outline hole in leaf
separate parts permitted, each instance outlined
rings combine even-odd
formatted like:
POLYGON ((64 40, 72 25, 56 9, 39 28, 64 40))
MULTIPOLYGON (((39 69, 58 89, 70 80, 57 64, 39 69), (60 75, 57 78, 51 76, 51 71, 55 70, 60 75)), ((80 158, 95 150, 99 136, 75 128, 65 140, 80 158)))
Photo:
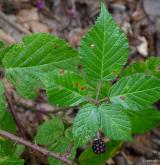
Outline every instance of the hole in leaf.
POLYGON ((59 72, 60 75, 64 75, 64 70, 62 69, 60 69, 59 72))
POLYGON ((86 86, 80 86, 80 90, 85 90, 86 88, 86 86))
POLYGON ((121 101, 122 100, 125 100, 125 97, 124 96, 120 96, 121 101))

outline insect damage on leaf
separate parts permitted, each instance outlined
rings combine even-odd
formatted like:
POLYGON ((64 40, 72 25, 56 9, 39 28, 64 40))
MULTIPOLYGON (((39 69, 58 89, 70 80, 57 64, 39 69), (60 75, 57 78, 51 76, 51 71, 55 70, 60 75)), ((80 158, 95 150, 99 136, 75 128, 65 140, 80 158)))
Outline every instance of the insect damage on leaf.
POLYGON ((79 63, 77 67, 78 71, 82 71, 83 67, 81 64, 80 65, 79 63))
POLYGON ((125 100, 125 97, 124 96, 120 96, 121 101, 122 100, 125 100))
POLYGON ((75 82, 73 83, 75 87, 79 87, 80 84, 77 82, 75 82))
POLYGON ((64 69, 60 69, 59 72, 60 75, 64 75, 64 69))
POLYGON ((56 49, 57 49, 61 46, 59 45, 55 45, 53 46, 55 50, 56 49))
POLYGON ((112 74, 116 74, 116 70, 114 70, 113 69, 112 74))
POLYGON ((83 90, 81 91, 86 90, 86 86, 80 86, 80 90, 83 90))
POLYGON ((158 65, 156 70, 159 71, 160 71, 160 65, 158 65))

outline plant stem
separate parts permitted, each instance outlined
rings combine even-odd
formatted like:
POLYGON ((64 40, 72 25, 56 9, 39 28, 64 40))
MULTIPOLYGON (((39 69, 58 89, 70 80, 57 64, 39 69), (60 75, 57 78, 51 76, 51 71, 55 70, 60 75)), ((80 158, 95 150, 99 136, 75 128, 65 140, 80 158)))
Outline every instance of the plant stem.
POLYGON ((110 100, 108 96, 106 96, 106 97, 100 100, 100 104, 101 103, 105 101, 108 101, 106 102, 110 103, 110 100))
POLYGON ((2 130, 0 130, 0 136, 1 136, 8 139, 16 142, 17 143, 24 145, 29 148, 38 152, 44 155, 53 157, 57 159, 62 161, 68 165, 77 165, 75 164, 69 160, 64 156, 58 153, 55 153, 48 150, 37 145, 25 140, 10 133, 2 130))
POLYGON ((71 153, 72 149, 74 146, 74 144, 71 144, 67 150, 64 156, 64 157, 68 158, 71 153))
POLYGON ((8 107, 13 116, 13 118, 15 122, 18 129, 19 134, 24 138, 25 138, 25 133, 23 132, 23 128, 22 128, 19 120, 16 113, 12 102, 12 98, 11 94, 7 89, 6 87, 5 89, 5 95, 8 105, 8 107))
POLYGON ((25 34, 30 34, 30 32, 25 28, 19 24, 18 24, 14 21, 13 21, 8 17, 10 16, 8 16, 2 12, 0 12, 0 18, 2 19, 10 25, 20 32, 23 32, 25 34))
POLYGON ((100 132, 99 131, 96 133, 96 137, 99 139, 101 136, 100 132))
POLYGON ((4 78, 4 73, 5 75, 4 71, 5 72, 4 70, 5 69, 0 67, 0 80, 4 78))
POLYGON ((94 104, 96 104, 97 103, 95 99, 91 98, 92 97, 85 96, 86 100, 94 104))

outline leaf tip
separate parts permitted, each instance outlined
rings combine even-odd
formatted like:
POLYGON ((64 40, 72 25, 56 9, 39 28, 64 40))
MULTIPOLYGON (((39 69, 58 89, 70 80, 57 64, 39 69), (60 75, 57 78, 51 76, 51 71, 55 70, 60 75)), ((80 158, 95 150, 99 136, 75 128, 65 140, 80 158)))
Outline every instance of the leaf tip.
POLYGON ((101 13, 107 12, 105 13, 109 14, 108 13, 105 3, 101 0, 101 4, 100 2, 101 8, 101 13))

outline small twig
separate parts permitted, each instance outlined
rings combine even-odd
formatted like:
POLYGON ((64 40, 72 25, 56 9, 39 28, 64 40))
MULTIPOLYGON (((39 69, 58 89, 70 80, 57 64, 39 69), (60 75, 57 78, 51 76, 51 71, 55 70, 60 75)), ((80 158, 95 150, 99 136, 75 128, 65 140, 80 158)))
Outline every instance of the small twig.
POLYGON ((121 77, 123 73, 127 67, 128 66, 130 65, 132 60, 130 62, 129 58, 127 62, 125 65, 121 70, 114 80, 111 81, 112 85, 118 81, 121 77))
POLYGON ((38 152, 41 153, 46 156, 50 156, 55 158, 64 162, 68 165, 76 165, 76 164, 67 159, 66 158, 65 156, 58 153, 55 153, 48 150, 37 145, 25 140, 10 133, 2 130, 0 130, 0 136, 1 136, 8 139, 16 142, 17 143, 24 145, 29 148, 38 152))
POLYGON ((132 164, 130 160, 128 158, 126 154, 122 151, 121 153, 124 158, 126 161, 128 165, 131 165, 132 164))
POLYGON ((73 108, 75 107, 60 108, 50 108, 52 109, 44 108, 43 109, 41 108, 43 105, 43 103, 39 103, 39 105, 35 105, 33 104, 32 106, 28 105, 25 103, 24 104, 21 102, 14 102, 15 105, 22 107, 25 109, 31 110, 31 111, 35 112, 39 112, 45 114, 55 114, 59 112, 68 110, 72 108, 73 108))
POLYGON ((0 66, 0 80, 4 78, 5 72, 4 68, 1 68, 0 66))
POLYGON ((6 43, 7 44, 12 44, 16 42, 15 39, 14 39, 8 34, 2 30, 0 30, 0 39, 6 43))
POLYGON ((73 109, 77 107, 78 106, 72 107, 56 108, 53 106, 47 103, 34 103, 36 102, 32 100, 28 100, 24 99, 17 94, 13 89, 12 91, 13 95, 14 99, 14 101, 13 99, 15 105, 22 107, 25 109, 30 110, 34 112, 38 112, 46 114, 46 113, 50 113, 55 114, 59 112, 68 110, 73 108, 73 109))
MULTIPOLYGON (((38 112, 46 114, 50 114, 48 113, 53 114, 55 114, 59 112, 64 111, 64 112, 72 108, 74 109, 76 106, 74 107, 58 108, 53 109, 55 108, 52 109, 44 109, 40 108, 40 106, 30 107, 30 108, 23 105, 24 104, 18 104, 22 107, 25 108, 29 109, 28 108, 34 112, 38 112)), ((42 104, 43 104, 42 102, 41 106, 42 104)))
POLYGON ((8 16, 1 12, 0 13, 0 17, 9 24, 15 28, 19 31, 24 33, 25 34, 29 34, 30 32, 26 29, 24 28, 20 25, 16 23, 11 20, 10 19, 8 16))
POLYGON ((86 100, 94 104, 96 104, 97 103, 95 99, 91 98, 92 97, 85 96, 86 100))
POLYGON ((110 104, 110 100, 108 96, 106 96, 106 97, 100 100, 99 102, 101 103, 105 101, 109 102, 110 104))
POLYGON ((8 105, 8 107, 13 116, 13 118, 15 122, 18 129, 18 131, 23 138, 25 138, 25 135, 22 128, 21 129, 21 125, 16 113, 14 109, 14 106, 13 106, 11 93, 6 89, 8 88, 5 88, 5 95, 8 105))
POLYGON ((98 131, 97 130, 96 137, 97 138, 99 139, 101 136, 100 132, 98 131))
POLYGON ((72 149, 74 145, 75 144, 71 144, 69 148, 67 150, 64 156, 64 157, 68 158, 71 153, 72 149))

